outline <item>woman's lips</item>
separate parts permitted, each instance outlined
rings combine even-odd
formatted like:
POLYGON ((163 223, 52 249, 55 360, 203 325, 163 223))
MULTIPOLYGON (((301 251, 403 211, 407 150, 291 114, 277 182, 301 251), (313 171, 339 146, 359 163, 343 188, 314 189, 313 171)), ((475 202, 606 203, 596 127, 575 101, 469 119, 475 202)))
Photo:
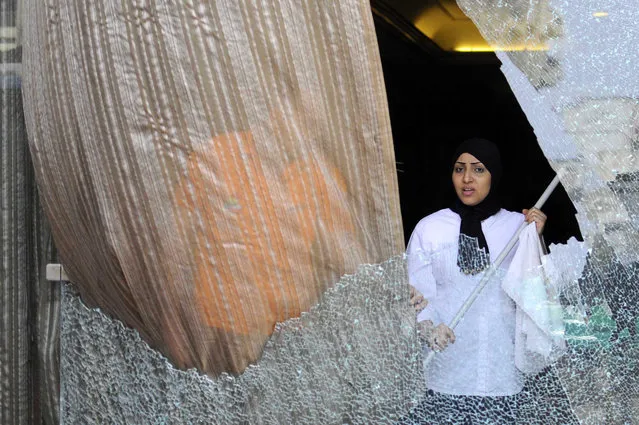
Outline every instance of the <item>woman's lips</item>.
POLYGON ((464 188, 463 190, 462 188, 462 194, 465 196, 470 196, 474 193, 474 189, 468 189, 464 188))

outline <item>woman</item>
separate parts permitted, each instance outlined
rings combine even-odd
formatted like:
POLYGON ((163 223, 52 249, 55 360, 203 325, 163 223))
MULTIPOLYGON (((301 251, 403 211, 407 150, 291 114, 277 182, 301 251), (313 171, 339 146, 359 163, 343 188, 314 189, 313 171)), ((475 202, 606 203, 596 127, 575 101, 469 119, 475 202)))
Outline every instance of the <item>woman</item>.
MULTIPOLYGON (((523 221, 536 223, 537 231, 541 236, 547 217, 538 209, 524 210, 522 214, 502 209, 496 191, 502 172, 499 150, 492 142, 482 139, 470 139, 461 144, 455 153, 452 166, 452 181, 458 199, 451 208, 438 211, 420 220, 413 233, 407 249, 409 281, 428 301, 427 307, 418 314, 419 327, 426 342, 425 351, 434 350, 439 351, 425 372, 429 397, 421 412, 414 412, 428 423, 516 423, 516 396, 523 388, 523 376, 516 368, 514 360, 515 305, 501 288, 499 274, 487 285, 454 332, 447 326, 481 278, 480 274, 501 252, 523 221)), ((506 270, 510 262, 508 256, 501 267, 506 270)))

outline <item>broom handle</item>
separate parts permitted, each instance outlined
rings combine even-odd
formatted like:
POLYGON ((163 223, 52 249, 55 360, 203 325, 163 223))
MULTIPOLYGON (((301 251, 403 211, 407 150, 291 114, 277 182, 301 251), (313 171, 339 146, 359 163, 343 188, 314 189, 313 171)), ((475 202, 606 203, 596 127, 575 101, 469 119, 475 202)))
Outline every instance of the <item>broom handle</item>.
MULTIPOLYGON (((449 326, 450 330, 454 330, 457 325, 461 320, 484 288, 496 272, 503 261, 518 241, 519 236, 528 223, 524 221, 519 227, 513 236, 497 258, 490 266, 476 287, 456 314, 449 326)), ((540 209, 554 190, 560 181, 561 172, 558 173, 543 193, 533 208, 540 209)), ((429 365, 437 351, 431 350, 424 361, 424 367, 429 365)))

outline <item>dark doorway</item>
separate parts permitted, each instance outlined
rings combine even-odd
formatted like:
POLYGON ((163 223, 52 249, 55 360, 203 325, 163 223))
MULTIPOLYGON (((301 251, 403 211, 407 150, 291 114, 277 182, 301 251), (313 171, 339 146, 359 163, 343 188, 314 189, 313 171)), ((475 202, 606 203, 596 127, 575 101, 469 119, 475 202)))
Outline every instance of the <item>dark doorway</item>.
MULTIPOLYGON (((481 137, 494 141, 500 147, 504 168, 504 175, 500 189, 505 209, 520 211, 533 205, 555 175, 539 146, 535 135, 500 69, 500 63, 494 53, 468 53, 444 52, 406 22, 395 16, 380 16, 378 12, 375 16, 377 34, 387 92, 396 156, 403 223, 406 242, 419 219, 431 213, 449 206, 454 199, 450 175, 452 155, 457 145, 466 138, 481 137)), ((562 186, 555 190, 543 209, 549 217, 544 235, 547 243, 565 243, 572 235, 582 239, 575 216, 576 211, 562 186)))

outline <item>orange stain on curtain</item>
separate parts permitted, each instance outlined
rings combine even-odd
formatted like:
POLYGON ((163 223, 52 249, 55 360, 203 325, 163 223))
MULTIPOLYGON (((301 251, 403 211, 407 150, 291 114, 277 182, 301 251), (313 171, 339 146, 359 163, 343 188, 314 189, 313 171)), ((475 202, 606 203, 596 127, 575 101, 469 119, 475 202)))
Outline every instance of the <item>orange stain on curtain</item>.
POLYGON ((209 247, 210 256, 193 252, 197 272, 193 294, 200 317, 208 326, 224 331, 231 338, 250 336, 259 340, 260 350, 254 350, 253 358, 258 357, 263 343, 273 330, 275 323, 298 316, 317 302, 321 294, 345 272, 347 265, 357 265, 364 257, 364 248, 358 249, 353 222, 346 205, 347 183, 338 171, 316 159, 299 159, 286 165, 275 175, 267 175, 259 159, 251 132, 214 136, 207 147, 190 155, 187 166, 188 177, 179 193, 187 194, 178 201, 182 216, 199 229, 191 246, 209 247), (341 243, 355 248, 345 254, 340 247, 341 243))

